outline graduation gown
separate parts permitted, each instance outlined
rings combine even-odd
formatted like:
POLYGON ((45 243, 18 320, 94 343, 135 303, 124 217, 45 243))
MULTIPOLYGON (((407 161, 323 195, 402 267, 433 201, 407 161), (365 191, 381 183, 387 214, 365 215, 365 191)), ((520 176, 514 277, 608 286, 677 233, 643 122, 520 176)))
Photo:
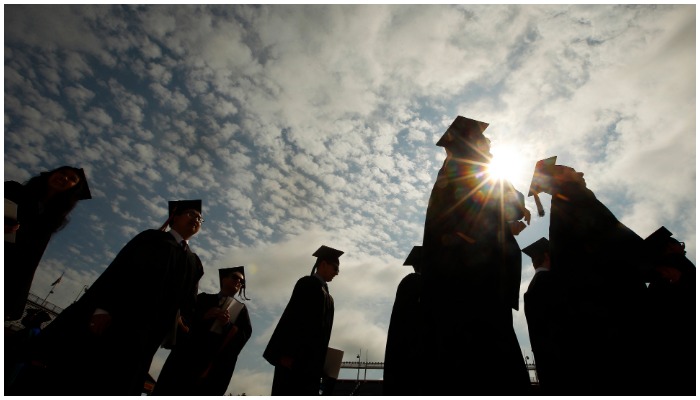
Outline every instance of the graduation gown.
POLYGON ((552 279, 551 271, 541 270, 534 275, 524 296, 524 307, 531 347, 534 354, 541 395, 561 394, 561 380, 558 376, 561 360, 561 352, 559 340, 562 336, 562 321, 564 317, 565 309, 561 307, 563 295, 559 292, 559 288, 552 279))
POLYGON ((272 395, 318 395, 321 377, 332 329, 334 310, 333 298, 324 287, 324 283, 315 276, 306 276, 299 279, 296 284, 289 302, 282 315, 264 352, 263 356, 268 362, 276 367, 272 391, 272 395), (279 364, 281 357, 287 357, 292 359, 291 370, 279 364))
POLYGON ((422 280, 419 273, 411 273, 402 279, 398 286, 389 324, 385 354, 383 376, 383 385, 384 395, 394 396, 403 395, 416 395, 421 377, 416 365, 420 352, 421 341, 419 325, 420 325, 422 280))
POLYGON ((513 327, 511 308, 517 308, 519 293, 521 258, 519 246, 510 232, 507 222, 522 219, 522 211, 517 203, 521 197, 506 181, 503 186, 487 182, 484 168, 451 159, 445 162, 439 173, 431 194, 426 214, 423 246, 426 264, 423 269, 425 312, 421 326, 424 330, 423 344, 426 350, 423 358, 425 387, 422 392, 448 395, 467 394, 521 394, 529 390, 529 378, 513 327))
POLYGON ((646 288, 643 277, 648 266, 644 258, 644 240, 619 221, 595 196, 593 192, 581 185, 566 183, 552 197, 549 234, 552 277, 567 295, 563 302, 567 308, 565 324, 566 336, 561 339, 564 364, 560 371, 567 371, 564 386, 570 390, 570 395, 627 395, 644 394, 643 379, 639 379, 644 373, 642 314, 645 302, 646 288), (586 379, 587 375, 595 379, 586 379))
POLYGON ((240 352, 251 336, 252 328, 247 308, 244 306, 234 322, 225 326, 222 333, 211 332, 211 327, 217 319, 204 319, 205 314, 210 308, 219 307, 220 297, 216 294, 200 293, 197 297, 196 312, 188 335, 181 342, 178 338, 178 343, 168 357, 158 378, 153 395, 223 396, 228 388, 240 352), (205 378, 201 375, 208 369, 205 378))
POLYGON ((142 392, 145 379, 154 355, 168 333, 174 329, 178 309, 185 319, 191 318, 194 311, 198 282, 203 273, 202 265, 197 255, 183 248, 170 233, 157 230, 148 230, 139 234, 126 245, 80 300, 67 308, 44 330, 42 347, 49 369, 49 384, 42 384, 50 394, 73 395, 138 395, 142 392), (89 320, 98 307, 111 315, 111 324, 101 336, 94 336, 88 329, 89 320))
POLYGON ((4 185, 5 197, 17 204, 17 219, 20 224, 20 228, 16 233, 15 243, 5 242, 4 247, 5 254, 4 259, 5 263, 4 278, 4 311, 6 320, 18 320, 22 317, 35 272, 53 233, 51 229, 41 220, 43 207, 39 200, 35 198, 25 186, 15 181, 6 181, 4 185))
POLYGON ((696 390, 696 287, 696 273, 694 265, 682 256, 684 260, 679 263, 686 264, 679 281, 672 283, 666 280, 653 279, 648 288, 649 302, 646 323, 648 331, 647 351, 650 379, 649 395, 658 396, 696 396, 696 390))

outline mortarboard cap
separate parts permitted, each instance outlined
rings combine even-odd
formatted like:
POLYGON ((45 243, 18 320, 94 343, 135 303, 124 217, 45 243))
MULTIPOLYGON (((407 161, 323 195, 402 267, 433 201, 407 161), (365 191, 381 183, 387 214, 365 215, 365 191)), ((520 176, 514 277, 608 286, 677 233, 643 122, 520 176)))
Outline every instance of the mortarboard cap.
POLYGON ((423 246, 414 246, 408 256, 403 265, 408 266, 419 266, 423 264, 423 246))
POLYGON ((241 266, 237 267, 225 268, 219 269, 219 276, 220 280, 236 272, 240 272, 245 278, 244 266, 241 266))
POLYGON ((555 156, 537 161, 529 191, 528 196, 534 196, 539 216, 544 216, 544 210, 537 194, 544 191, 549 191, 551 187, 551 179, 554 165, 555 165, 557 156, 555 156))
POLYGON ((80 200, 92 199, 91 193, 89 188, 87 179, 83 168, 75 168, 75 170, 78 175, 83 183, 79 193, 79 197, 77 198, 80 200))
POLYGON ((532 196, 549 189, 551 180, 552 170, 556 162, 557 155, 546 159, 539 160, 536 164, 528 196, 532 196))
POLYGON ((526 247, 522 249, 522 252, 532 258, 535 258, 549 251, 549 240, 543 237, 526 247))
POLYGON ((191 209, 195 210, 201 213, 201 200, 180 200, 176 201, 169 201, 168 208, 169 212, 169 216, 173 216, 177 212, 182 212, 191 209))
MULTIPOLYGON (((218 270, 220 283, 225 278, 232 275, 232 274, 236 272, 240 272, 243 276, 245 280, 245 275, 244 266, 237 266, 239 267, 223 268, 218 270)), ((243 282, 241 286, 245 287, 245 282, 243 282)))
POLYGON ((645 242, 655 244, 668 242, 670 237, 673 235, 668 229, 662 226, 649 236, 645 238, 645 242))
POLYGON ((676 239, 671 237, 674 235, 664 226, 662 226, 653 233, 646 238, 644 240, 645 245, 652 254, 657 255, 664 252, 664 248, 669 244, 676 244, 681 243, 676 239))
POLYGON ((444 147, 451 147, 468 141, 475 136, 482 135, 483 137, 483 131, 490 125, 487 123, 478 121, 460 116, 457 117, 436 144, 437 146, 444 147))
POLYGON ((313 253, 313 256, 318 258, 319 260, 332 261, 338 264, 339 257, 344 254, 344 252, 333 248, 323 245, 313 253))

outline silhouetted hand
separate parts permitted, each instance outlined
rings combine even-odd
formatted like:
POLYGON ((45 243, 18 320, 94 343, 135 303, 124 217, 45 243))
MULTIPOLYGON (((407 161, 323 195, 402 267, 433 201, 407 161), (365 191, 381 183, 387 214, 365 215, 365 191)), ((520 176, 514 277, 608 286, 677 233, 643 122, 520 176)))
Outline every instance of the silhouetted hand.
POLYGON ((525 223, 524 223, 520 221, 516 221, 514 222, 510 222, 509 224, 511 232, 513 235, 517 235, 525 229, 526 227, 525 223))
POLYGON ((98 336, 102 335, 111 324, 112 317, 108 314, 96 314, 91 317, 89 324, 89 328, 90 332, 98 336))
POLYGON ((221 323, 228 323, 230 320, 230 312, 227 310, 222 311, 220 314, 217 318, 221 323))
POLYGON ((230 314, 228 310, 223 310, 217 307, 211 307, 205 314, 203 318, 206 319, 216 319, 223 323, 227 323, 230 318, 230 314))
POLYGON ((204 314, 203 319, 215 319, 221 311, 220 308, 216 307, 212 307, 204 314))

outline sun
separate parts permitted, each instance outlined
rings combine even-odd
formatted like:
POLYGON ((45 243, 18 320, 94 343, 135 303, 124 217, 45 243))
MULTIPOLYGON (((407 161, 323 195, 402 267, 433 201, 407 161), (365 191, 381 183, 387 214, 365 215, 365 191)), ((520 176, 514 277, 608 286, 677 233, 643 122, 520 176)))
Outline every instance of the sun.
POLYGON ((514 147, 503 145, 499 146, 494 146, 491 150, 493 157, 487 168, 487 174, 491 180, 504 180, 513 182, 516 178, 522 165, 523 158, 520 154, 514 147))

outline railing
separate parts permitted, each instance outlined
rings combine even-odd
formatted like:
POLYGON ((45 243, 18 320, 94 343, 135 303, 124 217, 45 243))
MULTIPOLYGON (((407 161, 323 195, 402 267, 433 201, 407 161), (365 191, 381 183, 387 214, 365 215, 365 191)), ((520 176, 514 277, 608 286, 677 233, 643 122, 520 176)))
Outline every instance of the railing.
POLYGON ((63 309, 31 293, 29 293, 27 301, 27 306, 31 306, 31 308, 38 308, 42 309, 55 317, 63 311, 63 309))
POLYGON ((368 362, 346 361, 342 361, 340 368, 357 369, 384 369, 384 362, 368 362))
POLYGON ((21 323, 22 318, 26 317, 26 309, 31 308, 46 311, 52 318, 52 320, 42 323, 42 328, 46 327, 55 317, 63 311, 63 309, 31 293, 29 293, 23 314, 20 319, 13 321, 5 321, 4 325, 5 327, 15 331, 25 328, 21 323))

